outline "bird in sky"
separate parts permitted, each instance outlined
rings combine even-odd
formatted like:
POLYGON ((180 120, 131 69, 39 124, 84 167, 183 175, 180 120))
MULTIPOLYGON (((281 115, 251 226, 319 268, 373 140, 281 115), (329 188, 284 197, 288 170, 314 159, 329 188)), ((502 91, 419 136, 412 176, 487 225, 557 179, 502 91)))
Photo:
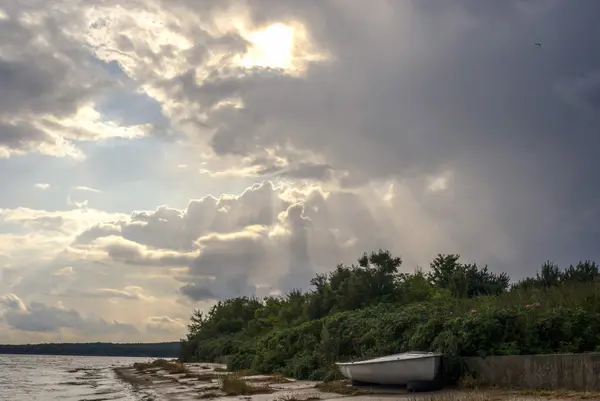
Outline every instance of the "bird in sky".
POLYGON ((534 46, 542 47, 541 43, 535 43, 534 46))

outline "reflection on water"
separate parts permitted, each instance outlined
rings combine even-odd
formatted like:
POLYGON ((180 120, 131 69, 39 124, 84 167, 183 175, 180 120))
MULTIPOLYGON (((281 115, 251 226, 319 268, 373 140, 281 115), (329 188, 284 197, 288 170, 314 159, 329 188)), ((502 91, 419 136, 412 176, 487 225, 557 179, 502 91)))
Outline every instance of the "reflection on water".
POLYGON ((148 399, 141 394, 136 394, 130 386, 118 380, 113 372, 112 367, 130 365, 138 360, 147 361, 147 358, 86 357, 64 356, 42 356, 0 355, 0 401, 41 401, 54 400, 93 401, 116 400, 135 400, 148 399))

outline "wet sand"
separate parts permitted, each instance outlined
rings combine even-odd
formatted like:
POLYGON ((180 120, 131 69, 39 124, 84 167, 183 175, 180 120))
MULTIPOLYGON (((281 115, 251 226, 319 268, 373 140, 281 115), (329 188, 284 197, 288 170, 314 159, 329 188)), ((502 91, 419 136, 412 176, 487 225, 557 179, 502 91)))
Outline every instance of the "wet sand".
MULTIPOLYGON (((208 363, 185 364, 185 372, 179 373, 158 367, 150 367, 142 369, 132 367, 116 368, 115 371, 118 377, 131 385, 144 401, 182 401, 193 400, 236 401, 313 401, 317 400, 350 399, 357 401, 419 400, 426 401, 477 401, 508 400, 529 401, 542 399, 538 396, 514 394, 496 391, 492 392, 446 390, 423 393, 410 393, 401 388, 362 387, 354 395, 352 387, 344 394, 322 391, 317 387, 321 382, 309 381, 298 381, 273 375, 240 376, 238 379, 257 389, 255 394, 244 394, 228 395, 222 388, 222 377, 231 373, 223 371, 224 365, 208 363)), ((559 401, 572 398, 560 398, 544 397, 543 399, 559 401)))

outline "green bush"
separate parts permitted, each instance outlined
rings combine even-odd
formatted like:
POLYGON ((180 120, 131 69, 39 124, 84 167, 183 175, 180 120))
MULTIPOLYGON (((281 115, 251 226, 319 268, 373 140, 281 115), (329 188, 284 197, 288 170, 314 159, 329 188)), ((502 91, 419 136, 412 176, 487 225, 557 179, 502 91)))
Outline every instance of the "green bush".
POLYGON ((181 347, 183 360, 212 361, 219 356, 231 355, 229 366, 231 370, 250 370, 266 373, 278 373, 300 379, 323 379, 334 380, 340 377, 334 362, 408 351, 435 351, 444 353, 445 376, 456 378, 461 370, 461 356, 476 356, 594 351, 600 349, 600 287, 596 265, 592 262, 581 263, 563 273, 550 263, 546 263, 537 277, 524 280, 508 289, 507 275, 496 275, 473 264, 461 265, 457 255, 439 255, 432 264, 432 272, 428 276, 419 270, 413 274, 397 273, 402 260, 382 251, 361 257, 358 266, 338 266, 330 275, 318 275, 312 282, 315 291, 305 294, 296 291, 282 298, 268 298, 262 301, 242 297, 218 303, 208 314, 194 312, 188 334, 181 347))

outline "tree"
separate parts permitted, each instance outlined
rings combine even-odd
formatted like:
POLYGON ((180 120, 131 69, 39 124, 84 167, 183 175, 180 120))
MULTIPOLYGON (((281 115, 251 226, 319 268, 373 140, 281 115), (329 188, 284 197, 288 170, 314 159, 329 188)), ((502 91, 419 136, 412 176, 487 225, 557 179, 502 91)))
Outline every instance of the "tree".
POLYGON ((589 282, 597 280, 600 276, 599 266, 595 262, 589 261, 581 261, 575 266, 571 265, 563 272, 562 279, 566 281, 589 282))
POLYGON ((460 268, 460 264, 457 262, 461 255, 455 254, 450 254, 446 255, 442 254, 438 254, 430 264, 430 271, 428 275, 429 280, 435 287, 449 289, 457 278, 457 274, 460 268))
POLYGON ((465 273, 467 285, 467 291, 468 297, 472 297, 484 295, 497 295, 507 290, 510 282, 510 277, 505 273, 496 274, 489 271, 487 265, 482 268, 477 268, 479 267, 475 264, 462 265, 465 273))
POLYGON ((462 298, 479 296, 484 295, 495 295, 504 292, 509 287, 510 277, 505 273, 497 274, 490 272, 487 265, 480 269, 476 264, 462 264, 458 262, 460 255, 456 254, 445 255, 439 254, 430 265, 431 271, 428 276, 429 281, 435 286, 442 289, 447 289, 451 292, 453 296, 462 298))
POLYGON ((381 250, 369 254, 365 253, 358 261, 358 265, 346 266, 339 264, 330 274, 319 274, 310 281, 314 289, 308 300, 306 312, 309 319, 318 319, 332 312, 353 310, 377 303, 393 302, 399 298, 397 283, 399 275, 398 270, 402 263, 401 258, 392 256, 390 252, 381 250))
POLYGON ((187 327, 188 327, 188 333, 187 335, 189 339, 189 337, 194 335, 199 332, 202 328, 203 324, 205 323, 205 319, 204 315, 201 311, 197 310, 194 310, 190 319, 190 322, 187 327))
POLYGON ((563 277, 558 265, 550 261, 546 261, 541 267, 540 271, 536 273, 536 277, 537 281, 541 286, 548 287, 557 285, 561 281, 563 277))
POLYGON ((315 278, 311 279, 310 283, 314 288, 314 290, 309 298, 306 308, 306 313, 309 319, 313 320, 322 318, 330 311, 333 305, 332 302, 332 296, 330 284, 327 275, 323 274, 317 274, 315 278))
POLYGON ((426 274, 419 268, 417 268, 414 273, 401 273, 397 280, 397 284, 399 296, 399 301, 403 304, 426 301, 434 297, 439 291, 428 279, 426 274))

